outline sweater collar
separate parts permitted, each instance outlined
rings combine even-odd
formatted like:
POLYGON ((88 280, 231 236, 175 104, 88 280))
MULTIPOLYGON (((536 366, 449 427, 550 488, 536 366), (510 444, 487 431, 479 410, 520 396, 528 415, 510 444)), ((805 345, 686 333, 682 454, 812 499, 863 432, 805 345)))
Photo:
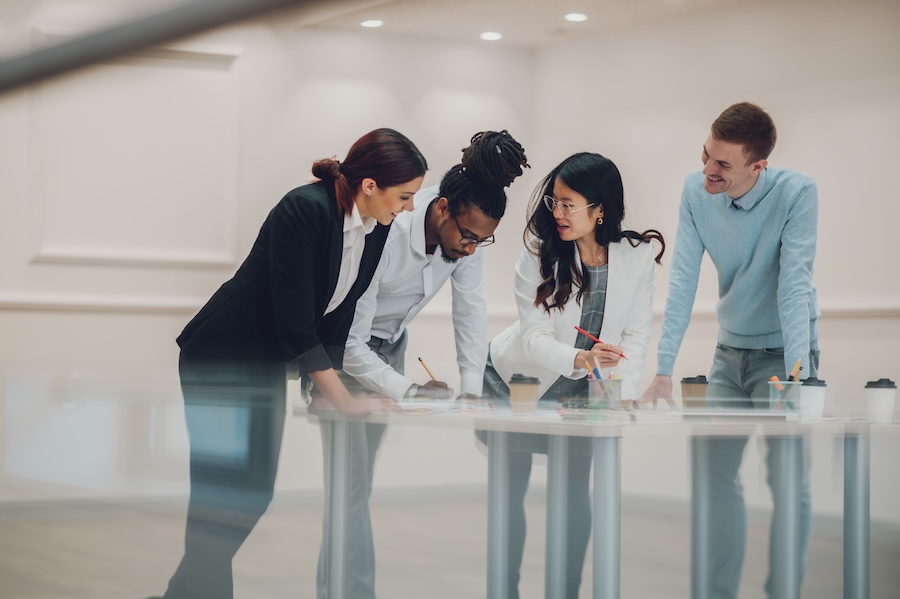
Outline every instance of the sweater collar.
POLYGON ((764 168, 760 173, 753 187, 746 193, 738 199, 734 199, 728 196, 729 204, 736 208, 744 210, 750 210, 758 203, 762 196, 768 169, 764 168))

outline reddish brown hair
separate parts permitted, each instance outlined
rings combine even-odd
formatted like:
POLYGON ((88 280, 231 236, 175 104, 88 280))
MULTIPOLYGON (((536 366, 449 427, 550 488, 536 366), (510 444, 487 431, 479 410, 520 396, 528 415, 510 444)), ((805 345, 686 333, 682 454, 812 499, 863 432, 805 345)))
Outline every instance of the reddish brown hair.
POLYGON ((424 175, 427 170, 427 163, 423 155, 411 140, 395 130, 387 128, 380 128, 367 133, 354 143, 343 162, 330 158, 318 160, 313 164, 312 171, 313 175, 324 181, 332 181, 335 188, 339 213, 343 215, 352 211, 354 200, 364 178, 372 178, 381 189, 402 184, 424 175))

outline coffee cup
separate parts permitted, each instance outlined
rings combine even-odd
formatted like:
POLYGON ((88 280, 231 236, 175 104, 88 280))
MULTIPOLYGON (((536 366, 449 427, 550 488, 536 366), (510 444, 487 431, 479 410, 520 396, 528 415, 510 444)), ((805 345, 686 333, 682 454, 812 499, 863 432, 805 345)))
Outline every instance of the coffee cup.
POLYGON ((621 404, 621 379, 611 378, 605 379, 591 379, 588 381, 589 395, 588 402, 589 406, 601 407, 612 409, 618 409, 621 404))
POLYGON ((538 378, 516 373, 512 375, 508 383, 510 394, 510 404, 512 412, 517 413, 531 413, 536 410, 539 398, 538 394, 540 385, 540 381, 538 378))
POLYGON ((682 403, 683 408, 704 408, 708 385, 707 377, 703 375, 699 375, 694 377, 686 377, 681 379, 682 403))
POLYGON ((895 399, 897 390, 897 386, 895 382, 885 378, 874 381, 866 382, 865 389, 869 421, 876 423, 890 424, 893 420, 895 399))
POLYGON ((826 397, 827 383, 823 380, 814 377, 810 377, 803 381, 800 391, 800 402, 799 409, 801 421, 817 421, 823 419, 825 401, 826 397))

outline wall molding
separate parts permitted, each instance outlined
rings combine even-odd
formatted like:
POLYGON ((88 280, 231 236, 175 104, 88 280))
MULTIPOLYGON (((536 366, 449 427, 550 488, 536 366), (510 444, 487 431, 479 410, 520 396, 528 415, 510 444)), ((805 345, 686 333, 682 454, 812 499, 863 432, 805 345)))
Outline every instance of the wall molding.
POLYGON ((76 246, 48 245, 39 249, 32 259, 31 263, 45 263, 74 265, 104 266, 173 267, 190 268, 233 267, 238 260, 234 255, 226 252, 146 250, 139 250, 127 248, 95 248, 76 246))
MULTIPOLYGON (((46 214, 51 210, 53 199, 41 183, 28 193, 40 199, 34 215, 35 239, 40 240, 33 248, 29 264, 54 264, 74 266, 106 266, 195 268, 200 269, 233 268, 238 262, 236 248, 239 229, 237 225, 239 201, 236 175, 232 175, 231 189, 222 206, 223 242, 207 249, 168 249, 162 241, 159 247, 133 247, 126 241, 113 240, 106 246, 94 246, 77 242, 55 242, 49 232, 46 214)), ((150 66, 165 70, 196 69, 202 71, 215 71, 224 76, 229 91, 227 101, 232 104, 234 121, 228 125, 236 149, 240 146, 240 96, 234 73, 229 73, 243 52, 241 48, 190 42, 145 48, 127 55, 98 63, 98 67, 115 65, 138 69, 150 66)), ((37 117, 46 91, 41 84, 31 89, 28 118, 32 121, 33 134, 29 142, 36 145, 29 152, 33 180, 40 181, 43 173, 52 163, 48 161, 42 144, 50 143, 40 134, 43 124, 37 117)), ((32 36, 38 45, 51 45, 69 40, 81 34, 77 31, 42 26, 32 27, 32 36)), ((235 148, 226 159, 224 175, 228 176, 238 162, 235 148)))
MULTIPOLYGON (((0 310, 99 312, 169 314, 194 314, 209 298, 170 296, 162 297, 100 295, 68 293, 0 291, 0 310)), ((860 299, 830 302, 821 308, 823 318, 900 318, 900 301, 876 301, 860 299)), ((225 262, 184 253, 176 259, 146 258, 144 265, 215 266, 233 265, 233 261, 225 262)), ((449 304, 428 305, 417 317, 425 321, 451 321, 452 312, 449 304)), ((67 255, 59 260, 86 264, 135 264, 135 258, 125 257, 117 261, 114 256, 108 255, 97 258, 98 262, 90 262, 80 255, 67 255)), ((488 313, 491 320, 512 322, 518 318, 514 307, 489 308, 488 313)), ((700 305, 693 310, 692 318, 715 319, 715 311, 712 305, 700 305)), ((662 318, 662 308, 654 309, 654 317, 658 320, 662 318)), ((51 256, 44 261, 51 262, 58 261, 51 256)))
MULTIPOLYGON (((820 310, 823 318, 900 318, 900 299, 887 298, 874 300, 869 298, 835 300, 821 303, 820 310)), ((427 320, 450 319, 452 314, 451 305, 447 303, 428 305, 418 316, 427 320)), ((488 312, 490 319, 515 321, 518 317, 516 309, 510 305, 502 307, 489 307, 488 312)), ((715 304, 699 304, 694 306, 692 313, 692 319, 715 319, 715 304)), ((660 306, 653 309, 654 317, 658 320, 662 319, 664 308, 660 306)))
POLYGON ((65 293, 14 292, 0 292, 0 311, 41 311, 117 313, 185 315, 194 314, 205 302, 207 298, 189 297, 155 297, 96 295, 65 293))

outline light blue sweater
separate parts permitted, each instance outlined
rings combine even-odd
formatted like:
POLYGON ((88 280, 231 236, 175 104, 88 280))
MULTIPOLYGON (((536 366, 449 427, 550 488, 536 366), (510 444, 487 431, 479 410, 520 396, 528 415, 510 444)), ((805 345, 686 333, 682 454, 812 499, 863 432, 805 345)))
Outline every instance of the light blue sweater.
POLYGON ((810 343, 817 339, 817 321, 819 314, 812 278, 816 246, 818 207, 817 185, 812 178, 792 170, 765 168, 750 191, 734 202, 724 193, 710 195, 703 187, 704 175, 698 171, 686 176, 681 202, 669 288, 658 352, 658 374, 671 375, 678 351, 689 323, 704 251, 708 253, 717 271, 719 298, 716 309, 720 344, 743 349, 785 348, 785 373, 789 373, 798 359, 808 374, 810 343))

